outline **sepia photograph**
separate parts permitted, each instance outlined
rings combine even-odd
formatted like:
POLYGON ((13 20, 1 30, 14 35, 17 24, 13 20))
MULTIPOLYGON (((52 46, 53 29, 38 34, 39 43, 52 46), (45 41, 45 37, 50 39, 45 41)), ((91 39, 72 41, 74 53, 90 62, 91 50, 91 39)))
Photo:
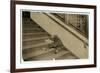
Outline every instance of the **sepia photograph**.
POLYGON ((69 59, 87 59, 88 57, 88 15, 80 14, 72 12, 74 13, 71 13, 71 11, 68 15, 68 13, 54 13, 40 12, 22 11, 22 57, 24 61, 48 60, 52 60, 69 59))

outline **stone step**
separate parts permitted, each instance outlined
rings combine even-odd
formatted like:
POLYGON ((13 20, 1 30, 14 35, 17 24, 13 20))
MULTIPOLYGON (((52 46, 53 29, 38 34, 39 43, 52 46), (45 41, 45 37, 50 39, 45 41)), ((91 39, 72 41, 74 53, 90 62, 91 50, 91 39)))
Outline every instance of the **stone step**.
POLYGON ((36 38, 46 37, 50 37, 50 35, 46 34, 33 34, 31 35, 23 35, 22 37, 23 39, 36 38))
POLYGON ((40 32, 36 33, 23 33, 22 32, 23 36, 35 35, 48 35, 48 33, 46 32, 40 32))
POLYGON ((70 52, 66 50, 62 50, 60 51, 56 54, 55 55, 55 51, 49 52, 45 54, 42 54, 38 56, 34 57, 31 59, 29 60, 52 60, 60 57, 65 54, 68 54, 70 52))
POLYGON ((34 45, 45 42, 45 40, 41 39, 43 40, 37 40, 39 41, 36 40, 32 41, 34 40, 30 41, 24 41, 22 45, 23 47, 26 46, 30 45, 34 45))
POLYGON ((23 54, 23 58, 26 59, 27 59, 38 56, 42 54, 44 54, 54 51, 54 49, 45 50, 41 49, 40 50, 29 52, 31 53, 23 54))
POLYGON ((48 44, 51 44, 53 42, 42 42, 44 43, 35 44, 34 46, 34 44, 26 46, 21 47, 23 48, 24 51, 24 49, 35 48, 37 47, 48 46, 48 44))
POLYGON ((46 45, 42 46, 33 48, 35 47, 32 48, 24 49, 22 51, 23 54, 27 54, 33 51, 36 51, 42 49, 42 50, 46 50, 46 48, 49 48, 48 45, 46 45))
POLYGON ((35 27, 31 28, 26 27, 22 29, 25 30, 43 30, 43 29, 39 27, 37 28, 33 28, 35 27))
POLYGON ((27 29, 23 29, 23 33, 25 31, 45 31, 43 29, 39 28, 29 28, 27 29))
POLYGON ((44 39, 49 39, 49 37, 47 36, 44 36, 42 37, 31 38, 21 40, 24 42, 27 41, 33 41, 37 40, 37 41, 42 39, 46 40, 44 39))
POLYGON ((25 27, 41 27, 37 24, 35 24, 31 22, 32 23, 28 22, 27 23, 23 23, 22 26, 25 27))
POLYGON ((76 59, 78 58, 70 53, 68 54, 66 54, 56 59, 60 60, 59 59, 65 60, 63 59, 76 59))
POLYGON ((29 25, 30 24, 37 25, 37 23, 30 19, 26 20, 23 19, 22 23, 24 24, 22 25, 29 25))
POLYGON ((36 30, 32 31, 28 30, 29 31, 21 31, 24 33, 34 33, 45 32, 44 30, 39 31, 41 30, 36 30))

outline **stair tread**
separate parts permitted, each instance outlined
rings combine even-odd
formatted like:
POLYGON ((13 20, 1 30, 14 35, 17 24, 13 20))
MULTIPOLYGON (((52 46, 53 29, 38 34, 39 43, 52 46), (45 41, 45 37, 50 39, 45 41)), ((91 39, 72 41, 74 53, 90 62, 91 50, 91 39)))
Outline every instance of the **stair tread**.
POLYGON ((53 49, 46 50, 40 49, 42 50, 33 51, 27 54, 24 54, 23 58, 24 56, 24 60, 25 59, 31 58, 39 55, 44 54, 55 50, 53 49))
POLYGON ((37 33, 23 33, 23 35, 29 35, 40 34, 48 34, 45 32, 39 32, 37 33))
POLYGON ((45 40, 37 40, 39 41, 35 40, 37 41, 27 41, 23 42, 23 44, 21 45, 25 46, 34 44, 35 45, 36 44, 45 42, 45 40))
POLYGON ((44 30, 41 28, 36 28, 32 27, 34 28, 23 28, 23 31, 26 31, 31 30, 29 31, 36 30, 44 30))
POLYGON ((44 46, 52 43, 50 42, 43 42, 45 43, 41 43, 33 45, 23 46, 23 51, 25 49, 38 47, 44 46))
POLYGON ((66 54, 56 59, 77 59, 76 56, 73 55, 69 53, 70 54, 66 54))
POLYGON ((32 24, 28 24, 30 25, 23 25, 23 28, 42 28, 40 26, 32 24))
POLYGON ((65 54, 68 54, 69 52, 70 51, 62 50, 60 51, 56 54, 53 52, 40 55, 32 59, 39 60, 51 60, 55 58, 55 59, 60 57, 61 56, 65 54))
POLYGON ((50 59, 55 58, 55 59, 65 54, 69 53, 69 51, 61 50, 63 51, 58 52, 57 54, 53 54, 51 57, 49 54, 48 58, 52 58, 50 59))
POLYGON ((48 39, 50 37, 48 36, 44 36, 42 37, 38 37, 32 38, 24 39, 21 41, 31 41, 44 39, 48 39))
POLYGON ((35 33, 42 32, 46 32, 43 30, 44 31, 39 30, 35 30, 33 31, 29 30, 27 31, 21 31, 24 33, 35 33))
POLYGON ((22 38, 25 39, 34 38, 45 37, 50 37, 50 35, 46 34, 42 34, 44 35, 40 34, 33 35, 35 34, 31 35, 23 35, 22 38))

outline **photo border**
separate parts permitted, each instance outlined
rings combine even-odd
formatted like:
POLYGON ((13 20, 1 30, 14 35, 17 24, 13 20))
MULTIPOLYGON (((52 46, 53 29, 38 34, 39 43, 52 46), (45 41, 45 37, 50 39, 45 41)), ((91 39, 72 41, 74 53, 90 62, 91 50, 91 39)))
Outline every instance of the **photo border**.
POLYGON ((11 30, 10 28, 11 36, 10 38, 11 40, 10 44, 11 48, 11 52, 10 50, 11 54, 10 53, 11 61, 10 62, 11 66, 10 64, 10 69, 11 73, 16 72, 20 72, 35 71, 39 71, 52 70, 67 69, 72 69, 81 68, 85 68, 96 67, 97 62, 96 61, 96 10, 97 10, 95 5, 88 5, 74 4, 69 4, 55 3, 40 2, 26 1, 15 1, 11 0, 11 5, 10 10, 11 8, 10 16, 11 14, 11 21, 10 19, 11 25, 11 30), (20 69, 16 69, 16 44, 15 46, 16 42, 16 39, 15 41, 16 37, 16 22, 15 24, 16 20, 16 14, 15 16, 16 12, 16 4, 29 5, 46 6, 61 7, 68 7, 79 8, 94 9, 94 64, 82 65, 68 66, 62 66, 52 67, 48 67, 34 68, 30 68, 20 69))

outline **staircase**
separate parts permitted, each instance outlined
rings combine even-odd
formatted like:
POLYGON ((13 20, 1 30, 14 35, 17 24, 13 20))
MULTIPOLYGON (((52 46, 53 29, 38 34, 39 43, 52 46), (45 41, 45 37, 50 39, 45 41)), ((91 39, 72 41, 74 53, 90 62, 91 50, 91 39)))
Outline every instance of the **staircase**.
POLYGON ((49 48, 48 45, 50 45, 53 41, 50 40, 51 35, 42 28, 36 23, 31 19, 29 18, 23 18, 22 23, 22 52, 23 60, 26 61, 30 61, 41 60, 45 60, 60 59, 76 59, 76 55, 75 57, 71 52, 66 49, 65 50, 65 46, 62 50, 61 48, 55 55, 55 50, 56 52, 55 48, 49 48))
MULTIPOLYGON (((68 50, 75 56, 80 59, 84 59, 88 58, 88 39, 77 31, 71 27, 68 25, 70 24, 66 25, 65 22, 62 21, 53 15, 49 13, 46 13, 42 12, 44 13, 40 12, 42 13, 34 12, 30 12, 31 19, 33 20, 40 26, 44 29, 47 30, 45 31, 51 35, 57 35, 62 42, 66 50, 68 50)), ((65 58, 69 55, 63 55, 65 56, 61 56, 61 58, 56 58, 58 59, 65 58)), ((72 58, 71 55, 70 57, 72 58)))

